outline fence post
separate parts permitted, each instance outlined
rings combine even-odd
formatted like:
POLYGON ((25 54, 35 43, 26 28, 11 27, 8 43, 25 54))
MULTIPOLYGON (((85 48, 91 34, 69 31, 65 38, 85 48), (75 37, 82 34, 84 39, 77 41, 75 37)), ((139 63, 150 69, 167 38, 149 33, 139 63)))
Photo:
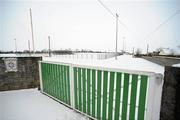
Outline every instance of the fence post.
POLYGON ((146 104, 146 109, 145 116, 144 120, 159 120, 160 118, 160 111, 161 99, 162 91, 163 81, 162 83, 163 76, 159 74, 153 74, 149 76, 148 85, 147 95, 146 104))
POLYGON ((41 65, 41 61, 39 61, 38 65, 39 63, 39 72, 40 84, 40 88, 41 92, 43 92, 43 88, 42 79, 42 72, 41 65))

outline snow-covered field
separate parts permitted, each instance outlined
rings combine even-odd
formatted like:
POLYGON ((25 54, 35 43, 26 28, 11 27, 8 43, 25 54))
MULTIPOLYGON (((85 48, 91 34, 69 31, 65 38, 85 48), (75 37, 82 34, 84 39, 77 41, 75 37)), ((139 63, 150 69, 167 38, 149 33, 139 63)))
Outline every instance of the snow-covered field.
POLYGON ((22 90, 18 90, 10 91, 0 92, 0 120, 84 120, 88 119, 86 117, 59 103, 52 99, 41 93, 36 89, 26 89, 22 90))

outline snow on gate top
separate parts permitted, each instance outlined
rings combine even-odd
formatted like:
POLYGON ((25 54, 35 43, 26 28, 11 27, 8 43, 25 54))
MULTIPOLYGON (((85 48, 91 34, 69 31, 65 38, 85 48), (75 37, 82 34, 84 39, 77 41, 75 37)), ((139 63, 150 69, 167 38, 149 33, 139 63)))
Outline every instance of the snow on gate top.
POLYGON ((123 70, 138 71, 149 72, 158 73, 163 75, 164 73, 164 66, 159 65, 154 63, 141 58, 135 58, 130 55, 122 55, 117 57, 117 60, 114 59, 116 58, 111 58, 102 60, 80 59, 70 59, 66 58, 48 57, 43 57, 43 61, 56 62, 60 62, 72 64, 88 66, 99 67, 106 68, 119 69, 123 70))

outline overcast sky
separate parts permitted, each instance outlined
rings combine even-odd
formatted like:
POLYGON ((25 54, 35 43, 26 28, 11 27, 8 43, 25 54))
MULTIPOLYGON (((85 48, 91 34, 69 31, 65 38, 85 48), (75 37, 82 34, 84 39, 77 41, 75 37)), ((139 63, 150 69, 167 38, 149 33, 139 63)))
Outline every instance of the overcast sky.
MULTIPOLYGON (((31 40, 31 49, 32 47, 32 43, 30 23, 29 8, 32 8, 35 45, 36 50, 48 49, 48 35, 51 35, 52 45, 52 49, 66 49, 70 48, 74 50, 77 49, 86 49, 108 51, 115 51, 115 29, 116 22, 114 17, 96 0, 26 0, 0 0, 0 50, 15 50, 14 40, 16 37, 18 50, 23 50, 28 49, 28 40, 31 40)), ((179 44, 180 46, 180 0, 101 0, 114 14, 119 13, 119 19, 126 27, 119 23, 118 42, 118 51, 122 50, 123 46, 123 38, 124 36, 126 49, 131 52, 133 47, 140 48, 145 51, 146 49, 146 45, 149 44, 151 50, 161 47, 168 47, 176 49, 179 44)))

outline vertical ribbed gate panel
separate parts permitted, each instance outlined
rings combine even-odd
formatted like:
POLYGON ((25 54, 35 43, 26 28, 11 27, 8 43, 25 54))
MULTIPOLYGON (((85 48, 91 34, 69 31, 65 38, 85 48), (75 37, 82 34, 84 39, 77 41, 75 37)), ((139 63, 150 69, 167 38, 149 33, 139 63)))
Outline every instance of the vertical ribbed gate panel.
POLYGON ((41 71, 43 91, 44 92, 49 95, 68 105, 74 109, 99 120, 144 120, 146 112, 147 106, 146 97, 147 99, 147 89, 149 77, 150 76, 144 75, 127 73, 114 71, 110 71, 101 69, 97 69, 88 67, 82 67, 66 65, 46 63, 41 62, 41 71), (73 89, 72 91, 69 84, 73 83, 73 89), (72 75, 70 74, 71 68, 73 73, 72 75), (73 95, 69 94, 73 91, 73 95), (73 97, 73 101, 71 101, 72 97, 73 97))
POLYGON ((69 66, 56 64, 42 63, 41 64, 42 80, 43 88, 43 92, 44 92, 55 98, 64 103, 68 105, 71 105, 70 90, 70 72, 69 74, 70 69, 69 66))
POLYGON ((144 120, 144 118, 146 110, 146 94, 147 90, 148 76, 135 74, 117 72, 100 70, 85 68, 78 67, 74 67, 74 95, 75 109, 90 116, 99 120, 144 120))

